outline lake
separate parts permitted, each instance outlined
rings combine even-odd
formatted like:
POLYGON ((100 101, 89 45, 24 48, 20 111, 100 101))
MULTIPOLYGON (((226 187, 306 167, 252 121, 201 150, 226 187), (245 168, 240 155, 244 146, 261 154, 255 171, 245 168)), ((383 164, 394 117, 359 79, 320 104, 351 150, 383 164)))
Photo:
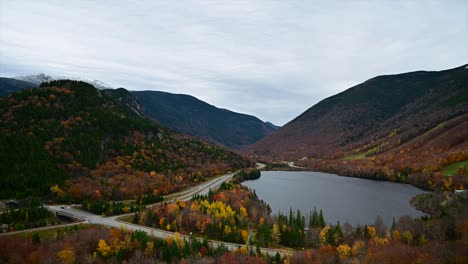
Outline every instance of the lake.
POLYGON ((315 208, 323 210, 326 222, 334 224, 339 220, 341 224, 347 222, 354 225, 359 224, 373 224, 378 215, 382 216, 386 225, 391 226, 393 216, 397 221, 400 216, 408 215, 414 217, 425 215, 411 206, 409 202, 412 197, 425 191, 407 184, 368 180, 364 179, 340 176, 332 174, 317 172, 266 171, 262 171, 260 179, 255 180, 242 182, 242 184, 256 191, 258 197, 269 204, 274 215, 278 212, 288 213, 291 207, 295 212, 298 208, 306 216, 315 208))

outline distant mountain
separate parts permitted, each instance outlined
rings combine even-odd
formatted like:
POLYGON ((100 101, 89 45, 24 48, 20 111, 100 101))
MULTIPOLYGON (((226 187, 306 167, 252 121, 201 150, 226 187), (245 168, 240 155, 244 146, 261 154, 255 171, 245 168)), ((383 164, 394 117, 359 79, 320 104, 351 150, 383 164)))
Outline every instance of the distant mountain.
MULTIPOLYGON (((156 124, 129 107, 126 102, 99 90, 87 83, 67 80, 42 83, 41 87, 16 92, 7 97, 0 97, 0 199, 9 198, 19 198, 32 195, 51 195, 50 187, 59 184, 53 190, 55 198, 63 201, 76 202, 89 199, 111 199, 116 200, 133 199, 138 195, 152 193, 165 194, 176 191, 217 174, 254 165, 250 161, 222 147, 207 143, 191 137, 180 134, 156 124)), ((116 92, 125 95, 126 91, 122 89, 116 92)))
POLYGON ((90 84, 96 88, 101 90, 104 89, 111 89, 112 87, 101 81, 97 80, 89 80, 78 77, 54 76, 56 77, 54 77, 50 76, 43 73, 39 73, 41 74, 33 75, 21 76, 13 77, 13 79, 21 80, 24 81, 36 84, 38 87, 41 83, 45 82, 49 82, 55 80, 69 80, 82 81, 90 84))
POLYGON ((123 88, 114 89, 102 82, 97 80, 91 81, 77 77, 73 78, 67 77, 54 77, 41 73, 36 75, 20 76, 6 79, 28 82, 33 85, 25 85, 12 89, 2 88, 0 96, 22 89, 21 87, 27 88, 38 86, 44 82, 49 82, 55 80, 73 80, 86 82, 98 89, 105 90, 107 95, 126 103, 126 105, 140 115, 146 115, 160 124, 189 135, 195 136, 208 141, 233 148, 254 143, 280 128, 269 122, 264 122, 253 116, 238 113, 216 107, 200 100, 192 96, 155 91, 132 91, 131 94, 123 88))
POLYGON ((265 124, 272 128, 273 130, 277 130, 281 127, 279 126, 277 126, 272 123, 268 121, 266 122, 265 123, 265 124))
POLYGON ((54 80, 54 78, 50 76, 43 73, 39 73, 41 74, 33 75, 22 76, 12 77, 15 79, 24 81, 28 82, 33 83, 37 86, 44 82, 48 82, 54 80))
POLYGON ((173 128, 183 133, 191 135, 216 143, 231 147, 236 147, 253 143, 259 140, 277 130, 277 127, 270 123, 266 123, 253 116, 238 113, 216 107, 200 100, 192 96, 180 94, 173 94, 165 92, 153 91, 132 91, 131 93, 136 96, 143 107, 143 111, 151 118, 162 125, 173 128))
POLYGON ((0 96, 3 96, 20 90, 30 88, 38 86, 37 85, 33 83, 9 78, 0 77, 0 96))
POLYGON ((443 173, 445 167, 452 163, 468 161, 468 70, 467 65, 453 69, 437 72, 422 71, 376 77, 334 96, 325 99, 312 107, 277 131, 249 147, 246 152, 258 157, 279 161, 283 160, 294 161, 307 167, 350 175, 390 178, 394 180, 416 182, 421 186, 428 187, 427 177, 417 178, 430 172, 435 175, 443 173))

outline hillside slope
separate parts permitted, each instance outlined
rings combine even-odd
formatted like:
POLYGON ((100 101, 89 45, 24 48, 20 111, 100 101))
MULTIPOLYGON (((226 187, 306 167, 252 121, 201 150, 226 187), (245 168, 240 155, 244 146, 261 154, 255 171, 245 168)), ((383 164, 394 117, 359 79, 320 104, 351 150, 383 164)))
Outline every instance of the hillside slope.
POLYGON ((257 141, 276 130, 274 125, 264 122, 253 116, 233 112, 225 109, 221 109, 200 100, 192 96, 155 91, 133 91, 132 94, 136 96, 143 106, 143 111, 150 117, 162 125, 173 128, 181 132, 201 138, 212 142, 230 147, 236 147, 251 144, 257 141))
MULTIPOLYGON (((422 71, 376 77, 320 102, 309 109, 273 134, 261 140, 246 150, 249 154, 266 159, 295 161, 304 166, 350 175, 389 178, 400 181, 413 181, 406 176, 426 173, 433 174, 441 171, 443 167, 452 163, 468 159, 468 69, 466 65, 454 69, 436 72, 428 72, 422 71), (394 176, 402 173, 406 175, 401 179, 394 176)), ((420 185, 427 187, 426 177, 422 177, 420 185)))
POLYGON ((232 148, 236 148, 240 146, 252 144, 280 128, 269 122, 264 122, 253 116, 234 112, 225 109, 221 109, 200 100, 192 96, 180 94, 174 94, 157 91, 128 91, 124 88, 112 89, 106 84, 96 80, 92 81, 79 78, 74 78, 62 77, 58 78, 49 76, 41 73, 37 75, 19 76, 14 79, 10 78, 0 78, 0 97, 23 89, 39 86, 43 82, 47 82, 59 80, 71 80, 82 81, 92 85, 96 88, 104 91, 115 99, 136 103, 136 105, 130 106, 136 113, 147 116, 161 125, 172 128, 182 133, 200 138, 207 141, 232 148), (132 95, 138 99, 132 98, 132 95))
POLYGON ((190 137, 181 135, 155 124, 120 102, 108 96, 87 83, 74 81, 52 81, 37 88, 20 91, 7 97, 0 97, 0 198, 19 198, 28 195, 46 195, 53 184, 59 184, 58 188, 54 188, 54 194, 67 201, 79 201, 85 199, 130 199, 144 193, 155 193, 164 194, 175 191, 211 176, 251 165, 250 161, 226 149, 206 143, 190 137))
POLYGON ((0 96, 2 96, 18 91, 29 88, 32 88, 38 86, 33 83, 28 82, 9 78, 0 77, 0 96))

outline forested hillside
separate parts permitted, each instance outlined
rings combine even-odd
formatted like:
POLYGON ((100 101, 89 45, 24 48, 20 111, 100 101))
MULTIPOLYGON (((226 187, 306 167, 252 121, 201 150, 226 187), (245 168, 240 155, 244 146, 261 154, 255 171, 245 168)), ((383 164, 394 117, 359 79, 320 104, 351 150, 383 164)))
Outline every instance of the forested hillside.
MULTIPOLYGON (((191 135, 210 142, 232 148, 236 148, 254 143, 280 128, 269 122, 264 122, 254 116, 238 113, 225 109, 221 109, 207 103, 189 95, 168 93, 159 91, 129 91, 123 88, 112 89, 104 83, 96 80, 95 81, 83 80, 85 82, 101 90, 107 95, 120 102, 124 102, 138 114, 147 116, 156 122, 163 126, 174 129, 184 134, 191 135)), ((43 82, 59 80, 44 74, 21 76, 16 79, 0 77, 0 96, 4 96, 17 91, 38 86, 43 82)))
POLYGON ((156 91, 133 91, 132 94, 136 96, 143 106, 143 110, 148 116, 162 125, 173 128, 183 133, 195 136, 212 142, 230 147, 236 147, 251 144, 261 139, 275 131, 278 128, 269 122, 264 122, 256 117, 244 114, 233 112, 225 109, 221 109, 202 101, 192 96, 180 94, 174 94, 156 91))
POLYGON ((26 81, 18 80, 10 78, 8 78, 0 77, 0 96, 3 96, 23 89, 36 87, 37 85, 34 84, 26 81))
POLYGON ((406 182, 410 182, 419 186, 433 189, 440 185, 445 176, 454 175, 455 185, 466 184, 467 167, 468 155, 468 70, 467 65, 453 69, 437 72, 429 72, 421 71, 394 75, 378 76, 318 103, 277 131, 250 147, 246 152, 258 158, 280 161, 288 160, 305 167, 347 175, 406 182))
POLYGON ((54 198, 77 201, 90 198, 123 199, 135 198, 138 194, 147 193, 167 194, 214 175, 239 168, 250 166, 251 162, 230 151, 172 131, 157 125, 136 113, 128 107, 103 93, 87 83, 75 81, 53 81, 42 84, 40 88, 28 89, 0 98, 0 198, 19 198, 30 195, 43 195, 53 193, 54 198))

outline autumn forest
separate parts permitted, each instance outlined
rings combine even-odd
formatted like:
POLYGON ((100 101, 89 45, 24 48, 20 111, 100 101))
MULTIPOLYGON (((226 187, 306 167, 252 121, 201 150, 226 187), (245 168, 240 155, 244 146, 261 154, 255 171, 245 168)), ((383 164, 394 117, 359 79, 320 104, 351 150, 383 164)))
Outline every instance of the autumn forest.
MULTIPOLYGON (((466 95, 466 73, 456 69, 449 93, 443 99, 450 100, 451 106, 441 106, 432 111, 417 94, 413 102, 403 102, 399 107, 385 108, 385 117, 379 114, 373 122, 384 124, 373 132, 361 132, 371 126, 348 128, 355 131, 346 131, 346 142, 336 143, 337 124, 321 123, 328 131, 320 142, 309 139, 301 141, 293 134, 304 119, 304 115, 253 145, 231 149, 226 146, 182 133, 175 128, 163 126, 148 116, 136 97, 124 89, 100 90, 87 82, 66 80, 43 82, 40 87, 25 89, 0 97, 0 210, 0 262, 5 263, 395 263, 466 263, 468 259, 468 244, 467 174, 466 101, 455 99, 466 95), (346 222, 331 222, 321 208, 311 207, 311 211, 302 211, 292 208, 285 212, 272 212, 270 205, 252 189, 247 188, 242 182, 261 179, 263 170, 309 170, 329 172, 341 175, 411 184, 431 191, 414 197, 408 202, 426 215, 419 217, 401 216, 386 224, 378 214, 365 225, 352 225, 346 222), (426 118, 408 113, 412 107, 418 107, 426 118), (288 139, 295 151, 283 145, 288 139), (311 143, 311 148, 305 151, 303 142, 311 143)), ((351 105, 345 97, 332 104, 326 102, 311 110, 313 116, 319 112, 324 115, 337 114, 336 106, 351 105)), ((452 76, 449 71, 431 81, 442 83, 452 76)), ((363 113, 360 109, 352 108, 346 122, 363 113)), ((421 76, 403 78, 402 83, 417 82, 421 76)), ((381 80, 370 82, 378 86, 381 80)))

